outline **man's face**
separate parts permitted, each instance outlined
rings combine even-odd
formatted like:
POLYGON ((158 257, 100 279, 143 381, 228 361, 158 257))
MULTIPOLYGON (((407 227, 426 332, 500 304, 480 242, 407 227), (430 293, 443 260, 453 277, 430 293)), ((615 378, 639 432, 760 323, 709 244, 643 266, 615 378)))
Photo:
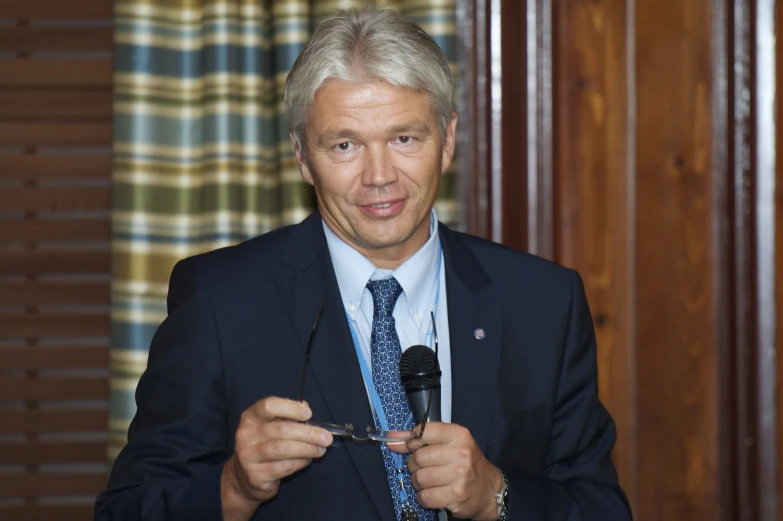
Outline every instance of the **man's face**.
POLYGON ((445 143, 441 138, 437 116, 431 106, 429 95, 395 87, 381 80, 369 80, 360 84, 331 80, 319 89, 310 110, 310 119, 305 131, 306 162, 302 161, 301 151, 297 150, 297 158, 304 180, 315 187, 322 216, 331 229, 342 239, 362 253, 380 267, 396 267, 420 248, 429 237, 429 214, 436 197, 442 172, 450 165, 453 156, 456 115, 449 123, 445 143))

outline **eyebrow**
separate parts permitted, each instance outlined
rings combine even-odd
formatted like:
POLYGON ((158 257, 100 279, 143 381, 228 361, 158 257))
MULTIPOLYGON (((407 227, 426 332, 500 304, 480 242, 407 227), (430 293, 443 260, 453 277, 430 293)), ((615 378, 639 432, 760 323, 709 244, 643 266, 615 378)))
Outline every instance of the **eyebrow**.
POLYGON ((428 125, 424 122, 420 121, 412 121, 414 122, 405 123, 393 126, 388 128, 388 133, 394 135, 404 135, 408 133, 429 133, 430 129, 428 125))
POLYGON ((327 129, 324 133, 319 136, 319 143, 324 143, 334 141, 339 139, 352 140, 359 141, 359 135, 355 131, 345 128, 347 129, 327 129))
MULTIPOLYGON (((386 129, 387 135, 405 135, 411 133, 417 133, 421 134, 430 132, 430 128, 425 122, 419 121, 415 121, 391 126, 386 129)), ((361 136, 352 129, 344 128, 342 129, 327 129, 324 133, 319 136, 319 143, 330 142, 343 139, 359 141, 361 136)))

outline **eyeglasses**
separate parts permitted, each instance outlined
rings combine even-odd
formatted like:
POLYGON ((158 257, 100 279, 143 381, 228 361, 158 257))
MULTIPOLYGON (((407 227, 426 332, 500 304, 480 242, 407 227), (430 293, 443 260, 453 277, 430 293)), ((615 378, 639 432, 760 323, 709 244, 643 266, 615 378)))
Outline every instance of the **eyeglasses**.
MULTIPOLYGON (((414 430, 408 431, 396 431, 382 430, 368 425, 364 436, 357 435, 354 431, 354 425, 350 423, 339 425, 310 420, 303 423, 324 429, 330 432, 332 436, 350 438, 358 442, 364 442, 371 441, 385 443, 404 442, 422 437, 429 418, 433 392, 429 392, 427 406, 421 422, 421 428, 417 434, 414 430)), ((299 401, 303 402, 307 371, 315 332, 319 323, 323 307, 323 301, 321 301, 311 330, 308 339, 301 379, 299 401)), ((427 374, 417 374, 416 377, 432 377, 432 387, 434 387, 439 373, 437 369, 438 351, 438 339, 435 321, 434 312, 431 312, 434 350, 436 363, 432 372, 427 374)))

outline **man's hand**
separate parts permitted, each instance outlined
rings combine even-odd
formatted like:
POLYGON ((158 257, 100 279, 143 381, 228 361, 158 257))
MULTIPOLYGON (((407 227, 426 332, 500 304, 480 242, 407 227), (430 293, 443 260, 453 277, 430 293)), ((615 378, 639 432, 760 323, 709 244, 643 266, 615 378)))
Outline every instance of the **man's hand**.
POLYGON ((437 422, 427 423, 423 438, 409 441, 405 444, 400 443, 387 444, 391 450, 402 453, 411 452, 407 466, 412 476, 412 485, 418 492, 419 503, 426 508, 437 509, 446 508, 457 519, 472 519, 476 521, 492 521, 497 519, 497 504, 494 495, 504 486, 501 472, 487 460, 476 444, 468 429, 459 425, 437 422))
POLYGON ((334 438, 326 430, 300 423, 309 419, 312 414, 306 403, 274 397, 270 397, 259 401, 243 413, 235 437, 235 454, 225 463, 221 476, 221 496, 224 521, 248 520, 260 504, 275 497, 279 488, 280 480, 308 466, 314 458, 322 457, 334 438))

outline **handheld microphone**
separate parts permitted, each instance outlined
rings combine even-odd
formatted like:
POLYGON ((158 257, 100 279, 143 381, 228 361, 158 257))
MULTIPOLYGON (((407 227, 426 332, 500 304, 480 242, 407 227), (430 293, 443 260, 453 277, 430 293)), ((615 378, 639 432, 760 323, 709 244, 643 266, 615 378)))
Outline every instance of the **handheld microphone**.
POLYGON ((416 425, 422 422, 431 395, 431 400, 428 421, 441 421, 441 386, 440 379, 442 374, 434 351, 425 345, 414 345, 403 352, 400 361, 400 375, 403 387, 408 397, 416 425))

